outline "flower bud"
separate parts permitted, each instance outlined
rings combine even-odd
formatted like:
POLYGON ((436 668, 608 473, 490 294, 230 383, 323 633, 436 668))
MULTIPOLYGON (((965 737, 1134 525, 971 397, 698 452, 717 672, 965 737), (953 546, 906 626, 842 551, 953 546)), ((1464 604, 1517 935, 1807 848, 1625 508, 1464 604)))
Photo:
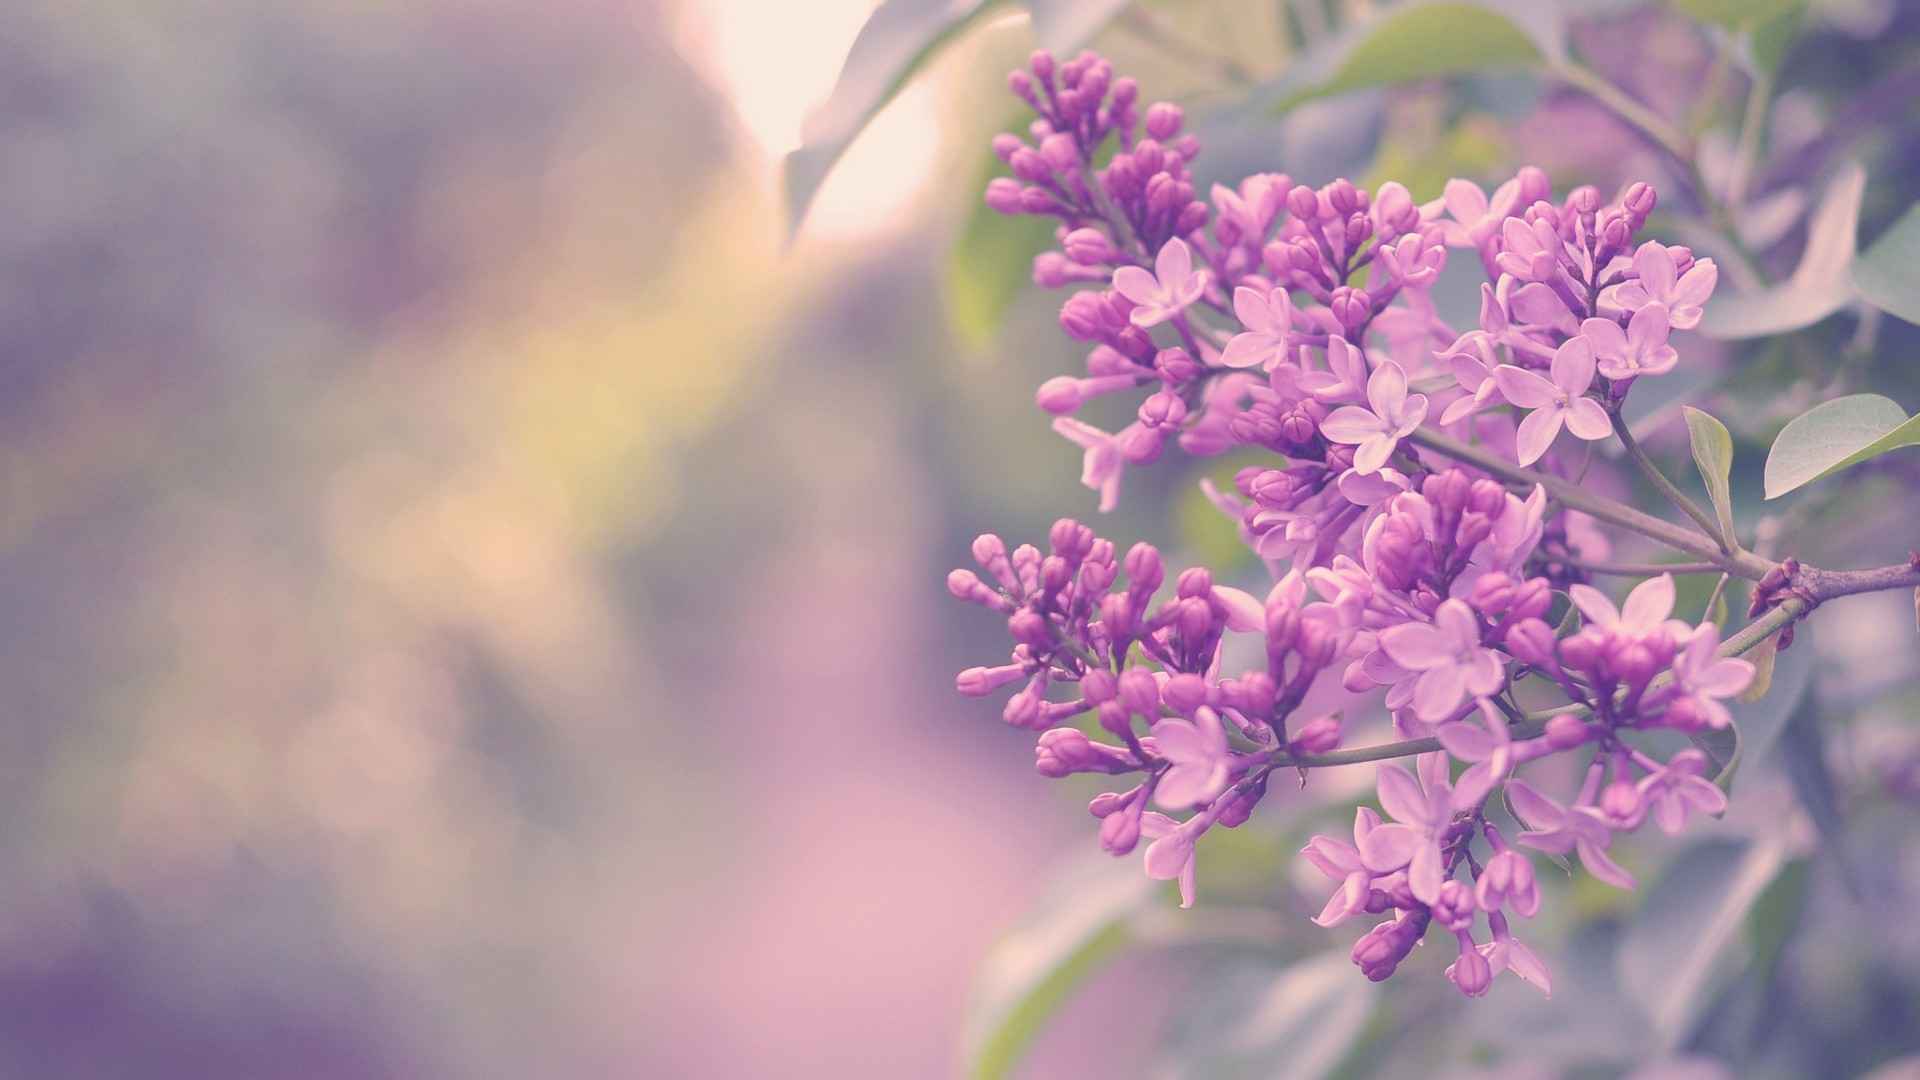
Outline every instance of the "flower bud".
POLYGON ((1588 725, 1578 717, 1564 712, 1551 718, 1545 727, 1544 732, 1549 745, 1556 751, 1563 751, 1575 748, 1588 741, 1593 733, 1588 725))
POLYGON ((1141 542, 1135 544, 1129 551, 1125 559, 1124 568, 1129 581, 1129 592, 1138 596, 1149 596, 1160 587, 1164 579, 1164 568, 1159 551, 1149 543, 1141 542))
POLYGON ((1547 173, 1538 167, 1529 165, 1522 168, 1516 174, 1519 190, 1518 204, 1525 205, 1549 198, 1551 194, 1551 183, 1547 173))
POLYGON ((1142 668, 1129 668, 1122 672, 1117 681, 1118 695, 1116 699, 1130 714, 1142 716, 1152 719, 1158 716, 1160 700, 1159 685, 1152 673, 1142 668))
MULTIPOLYGON (((1313 222, 1319 214, 1319 198, 1312 189, 1303 186, 1290 189, 1287 198, 1287 207, 1290 215, 1297 220, 1307 224, 1313 222)), ((1297 261, 1298 256, 1294 256, 1296 268, 1300 268, 1297 261)))
POLYGON ((1025 211, 1021 195, 1022 188, 1018 181, 1008 177, 996 177, 988 183, 985 192, 985 201, 989 207, 1002 214, 1015 215, 1025 211))
POLYGON ((1645 815, 1645 805, 1638 786, 1622 776, 1604 787, 1599 800, 1598 809, 1609 826, 1616 830, 1631 830, 1638 827, 1645 815))
POLYGON ((1184 349, 1177 346, 1161 350, 1155 355, 1154 366, 1163 381, 1171 385, 1182 385, 1200 376, 1206 370, 1184 349))
POLYGON ((1471 939, 1463 932, 1461 936, 1461 951, 1455 962, 1447 969, 1446 974, 1464 996, 1479 997, 1488 992, 1492 981, 1491 963, 1473 946, 1471 939))
POLYGON ((1098 229, 1084 227, 1070 231, 1063 240, 1063 250, 1069 259, 1080 265, 1099 265, 1110 261, 1114 253, 1107 236, 1098 229))
POLYGON ((1129 854, 1136 847, 1140 836, 1140 814, 1132 808, 1119 812, 1112 812, 1103 818, 1100 828, 1100 840, 1102 848, 1111 855, 1118 856, 1129 854))
POLYGON ((1446 929, 1456 931, 1469 929, 1475 920, 1476 910, 1475 898, 1471 889, 1457 879, 1448 879, 1442 883, 1438 896, 1430 908, 1433 919, 1446 929))
POLYGON ((1556 645, 1553 629, 1539 618, 1525 618, 1514 624, 1508 631, 1505 638, 1506 650, 1526 664, 1550 671, 1556 670, 1556 645))
POLYGON ((1168 706, 1183 715, 1190 716, 1206 703, 1208 690, 1205 679, 1198 674, 1182 673, 1170 677, 1162 689, 1162 697, 1168 706))
POLYGON ((1551 584, 1546 578, 1536 577, 1523 582, 1516 586, 1511 602, 1512 618, 1540 618, 1550 609, 1552 600, 1551 584))
POLYGON ((1008 633, 1018 642, 1037 650, 1051 649, 1052 643, 1052 635, 1045 617, 1030 609, 1023 609, 1013 614, 1008 621, 1008 633))
POLYGON ((1511 577, 1501 572, 1488 572, 1479 577, 1466 598, 1469 605, 1482 614, 1489 616, 1498 616, 1507 610, 1512 602, 1516 587, 1511 577))
POLYGON ((1506 493, 1504 487, 1497 482, 1489 479, 1480 479, 1473 482, 1469 488, 1468 507, 1475 512, 1492 516, 1497 515, 1506 506, 1506 493))
POLYGON ((1249 820, 1254 810, 1267 791, 1268 775, 1264 774, 1246 789, 1234 789, 1232 793, 1216 817, 1216 823, 1227 828, 1235 828, 1249 820))
POLYGON ((1186 402, 1178 395, 1164 390, 1151 395, 1144 400, 1137 413, 1139 421, 1150 428, 1176 428, 1185 420, 1187 413, 1186 402))
POLYGON ((1331 714, 1314 718, 1301 726, 1290 742, 1289 747, 1293 752, 1313 754, 1326 753, 1338 748, 1342 739, 1342 724, 1339 716, 1331 714))
POLYGON ((1042 726, 1042 711, 1043 701, 1041 695, 1035 691, 1033 685, 1010 697, 1003 709, 1003 719, 1011 726, 1032 729, 1042 726))
POLYGON ((1040 143, 1038 150, 1039 154, 1053 171, 1064 174, 1073 172, 1079 168, 1081 161, 1077 144, 1071 135, 1064 133, 1057 133, 1049 136, 1040 143))
POLYGON ((1179 132, 1183 124, 1184 112, 1179 106, 1166 102, 1156 102, 1148 107, 1145 117, 1145 131, 1154 139, 1164 141, 1174 138, 1179 132))

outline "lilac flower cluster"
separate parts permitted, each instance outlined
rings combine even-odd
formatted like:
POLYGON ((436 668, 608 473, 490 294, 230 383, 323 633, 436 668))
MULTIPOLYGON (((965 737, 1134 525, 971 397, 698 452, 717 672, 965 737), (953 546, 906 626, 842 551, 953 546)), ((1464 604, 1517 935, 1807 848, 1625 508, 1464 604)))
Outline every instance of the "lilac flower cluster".
POLYGON ((1636 236, 1657 202, 1652 187, 1635 183, 1610 202, 1582 187, 1555 204, 1546 174, 1528 167, 1491 193, 1460 179, 1427 205, 1391 181, 1370 193, 1342 179, 1317 188, 1265 173, 1197 199, 1190 167, 1200 148, 1175 105, 1151 104, 1139 115, 1137 86, 1090 52, 1063 64, 1042 51, 1010 83, 1037 114, 1026 139, 1001 134, 993 146, 1015 175, 991 183, 986 201, 1001 212, 1055 217, 1058 246, 1034 261, 1039 286, 1082 286, 1061 307, 1060 328, 1089 347, 1085 376, 1048 379, 1036 396, 1057 430, 1084 451, 1083 481, 1111 510, 1126 466, 1154 462, 1171 443, 1192 456, 1264 450, 1273 460, 1240 470, 1232 491, 1207 490, 1277 580, 1263 599, 1190 568, 1169 582, 1159 551, 1140 543, 1125 554, 1075 520, 1056 522, 1046 551, 982 535, 973 546, 979 568, 950 575, 952 595, 1002 614, 1014 643, 1008 663, 961 672, 960 692, 982 696, 1011 685, 1006 722, 1037 731, 1036 767, 1045 776, 1128 776, 1132 786, 1093 799, 1102 847, 1121 856, 1146 839, 1145 870, 1194 901, 1196 840, 1250 819, 1276 769, 1342 764, 1343 715, 1380 707, 1402 739, 1430 739, 1413 776, 1396 764, 1378 766, 1379 813, 1361 807, 1350 840, 1316 836, 1304 855, 1336 884, 1316 922, 1329 927, 1361 914, 1388 916, 1355 945, 1352 957, 1370 979, 1385 979, 1437 921, 1461 947, 1447 977, 1474 997, 1503 969, 1547 989, 1546 966, 1512 934, 1509 916, 1532 917, 1541 898, 1524 848, 1577 856, 1594 877, 1625 888, 1634 882, 1606 853, 1614 835, 1651 819, 1668 832, 1725 804, 1698 750, 1656 760, 1631 736, 1656 726, 1690 732, 1728 724, 1725 705, 1754 675, 1747 661, 1720 658, 1718 627, 1674 621, 1671 577, 1648 579, 1619 608, 1541 541, 1575 524, 1539 483, 1516 482, 1517 467, 1569 468, 1560 438, 1607 440, 1633 383, 1678 364, 1670 333, 1696 325, 1717 278, 1713 261, 1636 236), (1448 326, 1429 295, 1453 251, 1472 249, 1484 274, 1477 327, 1448 326), (1585 782, 1564 805, 1515 776, 1519 767, 1560 753, 1585 757, 1585 782), (1074 416, 1087 401, 1114 393, 1140 396, 1134 422, 1112 433, 1074 416), (1266 663, 1234 674, 1221 671, 1227 634, 1258 635, 1266 663), (1570 705, 1530 718, 1513 700, 1522 679, 1556 688, 1570 705), (1441 449, 1465 441, 1517 466, 1494 475, 1441 449), (1586 622, 1568 633, 1545 621, 1560 591, 1586 622), (1506 804, 1520 826, 1510 846, 1488 804, 1506 804))

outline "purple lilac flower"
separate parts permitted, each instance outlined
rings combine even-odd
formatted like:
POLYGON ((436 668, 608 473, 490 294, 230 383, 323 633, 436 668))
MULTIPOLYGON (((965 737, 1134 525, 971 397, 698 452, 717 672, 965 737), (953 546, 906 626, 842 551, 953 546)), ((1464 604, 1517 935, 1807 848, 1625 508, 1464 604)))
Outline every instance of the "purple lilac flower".
POLYGON ((1276 288, 1266 291, 1242 286, 1234 291, 1234 311, 1246 331, 1230 339, 1220 359, 1222 365, 1234 368, 1258 367, 1270 370, 1286 359, 1293 312, 1291 301, 1284 289, 1276 288))
POLYGON ((1517 442, 1519 464, 1528 466, 1545 454, 1564 424, 1576 437, 1591 441, 1612 435, 1611 423, 1600 404, 1584 395, 1591 385, 1597 367, 1592 344, 1587 338, 1570 338, 1553 353, 1549 379, 1517 366, 1502 365, 1493 372, 1504 398, 1521 408, 1532 410, 1520 425, 1517 442))
POLYGON ((1482 647, 1480 625, 1471 608, 1458 599, 1448 599, 1435 610, 1433 623, 1407 622, 1383 630, 1379 637, 1380 646, 1400 667, 1422 673, 1411 700, 1417 716, 1432 723, 1453 714, 1466 694, 1482 697, 1496 692, 1505 682, 1500 660, 1492 650, 1482 647))
POLYGON ((1133 266, 1121 266, 1113 275, 1113 287, 1134 304, 1130 317, 1134 326, 1145 329, 1159 324, 1179 314, 1199 299, 1206 289, 1209 276, 1207 270, 1194 270, 1191 251, 1185 242, 1175 237, 1161 247, 1152 272, 1133 266))
POLYGON ((1363 475, 1378 471, 1392 455, 1400 440, 1417 428, 1426 416, 1428 404, 1425 394, 1409 394, 1406 374, 1396 362, 1388 361, 1373 372, 1367 383, 1368 407, 1342 406, 1321 422, 1321 432, 1333 443, 1358 444, 1352 467, 1363 475))
POLYGON ((1035 257, 1034 280, 1043 287, 1087 286, 1063 301, 1058 325, 1086 348, 1085 371, 1044 381, 1034 401, 1084 454, 1082 481, 1112 510, 1126 466, 1151 464, 1172 447, 1191 455, 1268 454, 1235 474, 1232 489, 1202 485, 1276 580, 1264 597, 1196 568, 1172 576, 1148 544, 1126 552, 1069 518, 1050 529, 1047 549, 980 536, 973 549, 980 570, 954 570, 948 591, 1004 620, 1012 646, 1004 662, 962 670, 955 687, 969 696, 1006 695, 1002 718, 1034 733, 1036 772, 1120 778, 1089 804, 1104 851, 1141 856, 1151 878, 1179 881, 1183 907, 1193 904, 1197 844, 1208 831, 1249 821, 1281 768, 1307 775, 1343 742, 1358 695, 1381 694, 1400 737, 1436 736, 1442 748, 1405 768, 1379 766, 1377 792, 1390 821, 1361 808, 1350 838, 1314 837, 1302 854, 1336 885, 1313 921, 1331 927, 1364 912, 1385 917, 1355 942, 1351 957, 1369 979, 1386 979, 1436 923, 1459 947, 1446 976, 1466 996, 1480 996, 1504 970, 1550 991, 1547 968, 1511 934, 1506 917, 1536 915, 1543 899, 1528 854, 1509 844, 1482 811, 1503 784, 1523 825, 1518 845, 1579 857, 1596 878, 1629 888, 1633 880, 1606 854, 1615 835, 1651 819, 1664 830, 1726 805, 1697 750, 1656 759, 1635 743, 1646 729, 1695 730, 1728 722, 1723 700, 1751 681, 1751 664, 1720 658, 1718 628, 1673 621, 1671 578, 1645 581, 1616 609, 1567 557, 1606 558, 1598 524, 1476 468, 1451 463, 1417 432, 1429 418, 1486 453, 1565 474, 1570 463, 1551 456, 1560 429, 1601 440, 1635 381, 1678 366, 1670 332, 1696 326, 1718 271, 1687 248, 1634 240, 1658 201, 1652 187, 1634 183, 1613 204, 1580 187, 1555 204, 1546 174, 1526 167, 1492 191, 1456 178, 1438 201, 1419 207, 1397 182, 1369 192, 1342 178, 1316 188, 1264 173, 1196 198, 1191 166, 1200 148, 1177 105, 1140 102, 1138 86, 1092 52, 1062 62, 1043 50, 1009 84, 1036 115, 1025 136, 996 136, 993 149, 1012 173, 987 187, 995 210, 1053 218, 1059 247, 1035 257), (1486 274, 1476 326, 1449 326, 1428 294, 1452 248, 1472 248, 1486 274), (1559 713, 1540 730, 1509 723, 1511 672, 1558 686, 1583 714, 1559 713), (1514 773, 1549 755, 1580 755, 1587 779, 1564 805, 1514 773), (1134 421, 1111 433, 1072 416, 1093 397, 1133 394, 1134 421), (1554 587, 1567 588, 1587 625, 1563 638, 1544 621, 1554 587))
POLYGON ((1610 299, 1614 306, 1634 313, 1649 304, 1658 303, 1666 306, 1673 329, 1687 330, 1697 326, 1703 313, 1703 306, 1717 284, 1717 268, 1711 259, 1693 260, 1684 248, 1669 247, 1649 240, 1635 252, 1632 263, 1636 277, 1613 288, 1610 299))

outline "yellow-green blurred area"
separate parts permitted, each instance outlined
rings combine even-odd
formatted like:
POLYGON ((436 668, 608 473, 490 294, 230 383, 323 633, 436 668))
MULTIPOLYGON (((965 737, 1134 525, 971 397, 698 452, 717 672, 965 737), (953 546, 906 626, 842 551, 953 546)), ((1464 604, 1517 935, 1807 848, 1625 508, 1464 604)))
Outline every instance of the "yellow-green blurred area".
MULTIPOLYGON (((1049 444, 1039 422, 990 438, 977 426, 1020 415, 1031 379, 956 367, 934 294, 936 213, 897 199, 863 223, 858 198, 839 200, 840 231, 786 248, 773 162, 727 99, 725 61, 766 49, 754 1, 713 11, 647 1, 258 4, 25 0, 0 13, 0 596, 4 596, 0 913, 0 1074, 14 1076, 442 1077, 925 1074, 950 1067, 971 959, 1031 892, 1021 883, 1056 834, 1020 826, 1021 750, 953 705, 942 578, 955 499, 973 510, 1022 488, 1029 521, 1074 486, 1069 454, 1033 480, 1018 451, 1049 444), (951 393, 969 396, 965 424, 933 409, 951 393)), ((757 71, 760 96, 820 97, 866 6, 855 2, 815 39, 788 39, 828 81, 786 87, 778 65, 757 71)), ((918 116, 926 155, 947 150, 918 116)), ((975 195, 945 184, 950 210, 975 195)))

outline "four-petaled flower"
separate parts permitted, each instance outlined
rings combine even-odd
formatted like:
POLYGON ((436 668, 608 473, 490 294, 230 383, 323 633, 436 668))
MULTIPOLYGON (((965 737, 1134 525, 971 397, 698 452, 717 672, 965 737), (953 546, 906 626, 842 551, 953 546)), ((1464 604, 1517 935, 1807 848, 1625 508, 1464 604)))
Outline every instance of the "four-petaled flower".
POLYGON ((1230 756, 1226 732, 1218 715, 1210 707, 1200 706, 1192 720, 1165 717, 1152 725, 1151 732, 1159 756, 1170 763, 1155 790, 1155 802, 1166 809, 1182 810, 1210 801, 1226 787, 1230 769, 1230 756))
POLYGON ((1084 449, 1082 484, 1100 494, 1099 511, 1108 513, 1117 505, 1125 462, 1120 437, 1073 417, 1062 416, 1054 418, 1052 425, 1055 431, 1084 449))
POLYGON ((1393 661, 1408 670, 1422 672, 1411 699, 1417 717, 1433 723, 1444 719, 1457 709, 1464 694, 1482 697, 1495 693, 1505 681, 1498 655, 1481 645, 1480 625, 1471 608, 1460 599, 1447 599, 1436 609, 1433 623, 1406 622, 1380 631, 1379 644, 1393 661))
POLYGON ((1669 314, 1664 304, 1653 302, 1634 312, 1625 331, 1611 319, 1589 318, 1581 324, 1581 335, 1591 343, 1596 359, 1599 373, 1609 379, 1622 380, 1644 375, 1659 375, 1671 370, 1678 362, 1678 351, 1669 344, 1669 314))
POLYGON ((1599 812, 1590 806, 1564 807, 1519 779, 1508 781, 1505 789, 1519 820, 1529 828, 1517 837, 1518 842, 1556 855, 1577 852, 1584 867, 1597 879, 1623 889, 1635 889, 1634 878, 1605 854, 1614 834, 1599 812))
POLYGON ((1689 812, 1700 812, 1716 816, 1726 812, 1727 800, 1723 790, 1703 777, 1708 761, 1700 750, 1689 748, 1678 752, 1660 769, 1650 773, 1638 782, 1639 792, 1657 826, 1670 835, 1677 834, 1684 826, 1689 812))
POLYGON ((1374 875, 1365 865, 1358 846, 1381 822, 1378 814, 1368 807, 1358 807, 1356 811, 1352 843, 1321 835, 1313 837, 1301 854, 1339 886, 1313 921, 1318 925, 1330 928, 1365 910, 1374 875))
POLYGON ((1270 370, 1285 360, 1287 355, 1287 339, 1293 316, 1291 301, 1285 288, 1275 288, 1266 292, 1243 286, 1236 289, 1234 295, 1234 312, 1246 330, 1230 339, 1220 358, 1221 365, 1236 368, 1260 367, 1270 370))
POLYGON ((1613 427, 1600 403, 1584 396, 1592 381, 1597 367, 1592 343, 1582 336, 1567 339, 1554 353, 1550 367, 1551 380, 1519 366, 1502 365, 1493 372, 1501 393, 1516 406, 1532 410, 1520 424, 1516 438, 1517 459, 1522 466, 1531 464, 1545 453, 1564 426, 1584 441, 1609 437, 1613 427))
POLYGON ((1720 639, 1718 628, 1713 622, 1706 622, 1693 632, 1673 662, 1674 689, 1689 702, 1708 727, 1725 728, 1732 722, 1727 708, 1718 701, 1743 692, 1753 680, 1756 670, 1753 663, 1739 658, 1717 656, 1720 639))
POLYGON ((1517 208, 1521 192, 1518 178, 1509 180, 1498 187, 1490 201, 1486 193, 1471 181, 1456 178, 1447 181, 1440 201, 1453 220, 1440 222, 1445 242, 1451 247, 1480 247, 1501 230, 1503 221, 1517 208))
POLYGON ((1638 278, 1614 287, 1612 301, 1625 311, 1636 311, 1650 303, 1662 303, 1667 309, 1671 328, 1685 330, 1697 326, 1703 314, 1703 306, 1714 290, 1717 280, 1717 267, 1710 258, 1696 259, 1683 275, 1677 272, 1677 264, 1671 249, 1655 241, 1648 241, 1637 249, 1632 261, 1638 278))
POLYGON ((1145 851, 1144 862, 1147 875, 1155 880, 1178 880, 1182 908, 1193 907, 1196 891, 1195 846, 1196 822, 1211 822, 1199 815, 1184 824, 1157 812, 1146 811, 1140 816, 1140 835, 1153 841, 1145 851))
MULTIPOLYGON (((1630 592, 1623 606, 1617 609, 1604 593, 1588 585, 1574 584, 1569 587, 1570 599, 1580 610, 1590 626, 1615 638, 1644 638, 1666 630, 1686 630, 1685 623, 1668 622, 1675 599, 1675 585, 1670 573, 1640 583, 1630 592)), ((1716 628, 1714 643, 1708 647, 1709 655, 1718 645, 1716 628)))
POLYGON ((1414 431, 1426 417, 1429 399, 1423 394, 1408 394, 1407 378, 1403 369, 1394 361, 1385 361, 1367 380, 1367 395, 1370 408, 1348 405, 1335 410, 1321 422, 1321 432, 1329 441, 1357 445, 1353 468, 1362 475, 1370 474, 1380 469, 1392 455, 1400 439, 1414 431))
POLYGON ((1209 278, 1208 271, 1193 269, 1191 252, 1184 241, 1174 237, 1159 250, 1152 273, 1138 266, 1124 266, 1113 272, 1113 287, 1135 305, 1129 317, 1134 326, 1144 328, 1155 326, 1175 316, 1200 298, 1206 290, 1209 278))
POLYGON ((1382 807, 1394 821, 1376 826, 1357 840, 1364 865, 1378 874, 1407 868, 1409 888, 1415 898, 1429 905, 1437 900, 1445 874, 1439 839, 1452 822, 1452 790, 1448 780, 1448 756, 1440 751, 1418 757, 1419 783, 1398 765, 1382 765, 1378 770, 1377 791, 1382 807))

